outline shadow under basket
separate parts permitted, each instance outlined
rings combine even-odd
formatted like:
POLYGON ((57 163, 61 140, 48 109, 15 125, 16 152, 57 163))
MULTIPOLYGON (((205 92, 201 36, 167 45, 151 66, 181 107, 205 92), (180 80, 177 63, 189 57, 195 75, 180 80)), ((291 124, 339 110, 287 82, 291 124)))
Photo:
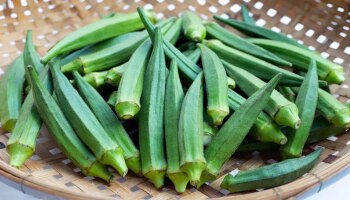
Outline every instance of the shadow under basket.
MULTIPOLYGON (((201 0, 193 1, 175 1, 153 0, 149 1, 111 0, 60 1, 56 0, 27 0, 23 1, 10 0, 0 5, 0 53, 1 61, 0 74, 13 59, 23 51, 25 34, 27 29, 32 29, 37 50, 42 55, 61 38, 80 27, 97 20, 102 16, 111 12, 135 12, 137 7, 142 7, 155 10, 159 17, 177 16, 183 10, 194 10, 205 19, 212 19, 212 15, 225 15, 235 18, 240 18, 240 4, 245 2, 253 14, 258 24, 280 31, 300 40, 332 61, 344 66, 347 79, 342 85, 331 85, 331 91, 343 102, 349 101, 350 95, 349 83, 350 51, 350 2, 346 0, 296 0, 292 1, 274 0, 256 0, 232 1, 228 0, 210 1, 201 0)), ((309 153, 317 146, 324 146, 325 150, 317 166, 309 173, 291 183, 271 189, 242 193, 228 194, 219 187, 224 175, 237 168, 243 170, 258 167, 275 161, 276 155, 259 152, 236 154, 225 164, 219 178, 215 181, 198 189, 189 186, 184 194, 176 193, 171 183, 167 181, 163 189, 158 190, 148 181, 130 173, 124 178, 117 175, 114 181, 109 185, 92 177, 86 177, 63 155, 47 132, 46 128, 42 128, 41 133, 38 138, 35 155, 19 170, 8 165, 9 158, 5 146, 0 144, 0 175, 32 188, 65 198, 74 199, 114 199, 118 198, 129 199, 146 199, 150 198, 163 199, 175 198, 194 199, 220 198, 247 199, 284 199, 295 196, 335 175, 350 164, 350 134, 345 133, 306 147, 303 152, 309 153)), ((6 144, 10 134, 0 129, 0 142, 6 144)))

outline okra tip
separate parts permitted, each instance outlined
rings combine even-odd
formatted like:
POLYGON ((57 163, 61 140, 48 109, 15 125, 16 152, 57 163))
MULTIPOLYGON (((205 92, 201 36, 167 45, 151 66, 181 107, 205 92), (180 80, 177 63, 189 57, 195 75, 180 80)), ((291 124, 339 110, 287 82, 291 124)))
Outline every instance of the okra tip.
POLYGON ((106 166, 97 161, 95 161, 91 166, 89 169, 87 169, 86 175, 100 178, 106 181, 106 182, 110 182, 111 181, 113 176, 112 175, 108 170, 106 166))
POLYGON ((329 73, 328 74, 325 79, 328 83, 341 84, 345 79, 344 75, 344 71, 341 69, 339 70, 333 70, 329 73))
POLYGON ((140 157, 133 157, 126 159, 126 164, 128 168, 136 174, 138 175, 142 175, 141 172, 141 164, 140 157))
POLYGON ((198 162, 190 162, 186 163, 181 166, 181 170, 186 173, 190 181, 190 184, 195 186, 196 185, 197 185, 199 181, 200 183, 201 175, 206 166, 206 163, 201 161, 196 161, 198 162))
POLYGON ((84 65, 83 64, 80 59, 77 59, 67 64, 62 66, 61 69, 62 72, 65 73, 74 71, 78 71, 82 69, 80 68, 84 65))
POLYGON ((298 115, 299 112, 298 109, 295 104, 291 104, 284 106, 278 110, 279 111, 275 114, 274 119, 278 125, 285 125, 291 127, 295 129, 298 129, 300 126, 301 121, 298 115))
POLYGON ((127 174, 128 170, 124 159, 122 150, 118 148, 118 149, 105 152, 103 156, 100 161, 101 161, 101 163, 112 166, 115 170, 116 169, 119 174, 124 177, 127 174))
POLYGON ((32 156, 34 151, 33 148, 30 147, 26 145, 24 145, 20 143, 14 143, 7 146, 7 152, 9 153, 10 157, 10 165, 14 167, 19 168, 24 164, 24 162, 32 156))
POLYGON ((260 131, 260 138, 258 138, 259 141, 270 142, 271 142, 282 145, 287 143, 287 137, 283 134, 275 123, 267 123, 260 131))
POLYGON ((136 104, 138 103, 127 101, 123 102, 118 102, 115 106, 115 110, 119 118, 126 120, 134 118, 138 113, 140 109, 140 105, 136 104))
POLYGON ((188 177, 185 173, 181 172, 176 172, 178 173, 168 173, 168 176, 170 180, 171 180, 174 185, 175 189, 177 193, 181 193, 185 192, 185 191, 187 187, 188 181, 189 183, 189 179, 188 177))
POLYGON ((160 188, 164 185, 165 171, 166 170, 152 170, 147 173, 143 175, 150 180, 158 190, 160 188))

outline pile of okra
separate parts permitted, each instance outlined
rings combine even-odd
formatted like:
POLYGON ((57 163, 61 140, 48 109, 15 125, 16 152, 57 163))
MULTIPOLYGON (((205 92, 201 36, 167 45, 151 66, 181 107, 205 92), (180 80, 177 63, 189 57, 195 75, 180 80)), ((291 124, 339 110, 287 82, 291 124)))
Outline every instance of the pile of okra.
POLYGON ((10 156, 10 165, 19 168, 34 154, 40 128, 43 123, 64 154, 79 168, 84 175, 98 177, 110 183, 113 177, 108 167, 115 169, 123 177, 129 172, 147 178, 157 188, 162 188, 166 177, 171 180, 177 192, 183 193, 189 185, 199 187, 222 176, 221 170, 226 161, 235 156, 235 152, 249 152, 256 151, 279 152, 281 161, 264 167, 227 174, 220 185, 231 192, 249 191, 260 188, 270 188, 291 182, 311 170, 318 160, 324 148, 317 148, 307 155, 302 155, 304 146, 344 132, 350 125, 350 107, 338 101, 329 91, 328 86, 332 84, 340 84, 345 80, 343 68, 291 38, 255 24, 246 7, 242 6, 242 20, 228 19, 215 15, 213 20, 204 21, 194 12, 185 11, 179 16, 156 21, 155 12, 141 9, 129 14, 110 14, 69 34, 58 42, 41 58, 37 52, 32 40, 32 32, 28 29, 24 50, 8 67, 0 82, 0 116, 2 128, 11 134, 7 144, 7 150, 10 156), (131 128, 126 128, 125 124, 132 124, 131 128))

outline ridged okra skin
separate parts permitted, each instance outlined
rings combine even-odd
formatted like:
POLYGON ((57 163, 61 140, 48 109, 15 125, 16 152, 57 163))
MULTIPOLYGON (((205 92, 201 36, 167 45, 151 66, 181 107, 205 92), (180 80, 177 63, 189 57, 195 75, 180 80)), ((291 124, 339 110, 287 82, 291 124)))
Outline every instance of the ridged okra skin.
POLYGON ((6 131, 11 132, 13 129, 19 116, 20 111, 22 102, 23 88, 25 77, 25 70, 23 60, 23 55, 19 55, 7 68, 5 74, 1 76, 0 83, 0 120, 2 128, 6 131))
POLYGON ((117 117, 99 93, 81 77, 79 73, 75 71, 73 74, 79 93, 88 105, 97 118, 108 135, 120 146, 123 151, 124 157, 128 168, 137 174, 141 173, 141 166, 139 152, 130 138, 128 134, 117 117))
POLYGON ((118 145, 106 132, 98 120, 79 94, 60 70, 54 67, 49 67, 52 75, 55 93, 57 97, 58 103, 66 117, 70 120, 70 123, 80 138, 90 149, 101 163, 111 166, 117 170, 120 175, 125 176, 128 170, 124 160, 123 151, 118 145))
POLYGON ((186 12, 183 12, 181 17, 183 20, 183 25, 184 35, 190 40, 196 42, 200 42, 205 39, 206 35, 206 29, 198 15, 197 16, 194 12, 188 11, 184 11, 186 12))
POLYGON ((166 81, 166 68, 164 52, 163 53, 162 35, 160 29, 156 27, 156 35, 151 56, 149 60, 145 74, 144 82, 141 100, 142 108, 140 109, 139 124, 139 136, 141 159, 142 171, 143 175, 149 179, 158 189, 164 185, 164 179, 167 165, 166 165, 164 145, 164 104, 166 81))
POLYGON ((28 72, 32 89, 32 93, 34 97, 36 107, 38 108, 38 112, 41 117, 46 125, 50 133, 58 144, 60 148, 63 152, 72 162, 74 164, 81 169, 82 173, 88 176, 98 177, 108 182, 111 180, 112 176, 110 172, 108 171, 106 166, 102 165, 80 140, 76 134, 65 116, 59 106, 40 80, 34 68, 28 66, 28 72))
POLYGON ((178 123, 180 115, 181 107, 184 96, 184 92, 182 86, 178 72, 178 67, 175 59, 172 59, 171 64, 170 71, 167 79, 165 97, 164 113, 165 133, 166 148, 167 162, 167 175, 174 185, 176 191, 180 193, 184 192, 189 181, 187 174, 180 170, 180 155, 178 129, 178 123))
MULTIPOLYGON (((32 36, 32 30, 28 30, 26 36, 26 40, 24 49, 23 54, 23 58, 24 66, 28 66, 30 65, 34 67, 39 74, 44 68, 44 65, 40 62, 40 58, 38 53, 37 52, 33 43, 32 36)), ((28 75, 26 75, 27 80, 28 79, 28 75)))
MULTIPOLYGON (((120 16, 120 15, 113 17, 102 19, 81 28, 71 33, 65 37, 52 47, 43 58, 41 62, 47 63, 50 59, 63 53, 69 52, 86 46, 92 44, 102 41, 106 39, 111 38, 116 36, 143 28, 143 24, 140 19, 138 13, 134 13, 128 14, 120 16)), ((153 22, 156 20, 154 12, 146 12, 147 17, 153 22)))

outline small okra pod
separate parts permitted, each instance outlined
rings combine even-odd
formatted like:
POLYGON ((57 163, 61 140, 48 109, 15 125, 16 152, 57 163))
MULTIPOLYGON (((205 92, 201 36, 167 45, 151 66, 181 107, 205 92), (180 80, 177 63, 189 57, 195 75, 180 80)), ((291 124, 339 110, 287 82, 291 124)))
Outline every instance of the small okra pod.
POLYGON ((253 125, 260 112, 261 112, 266 105, 269 100, 271 94, 281 78, 281 73, 274 78, 258 90, 243 103, 237 111, 233 113, 223 125, 212 141, 206 149, 204 154, 207 162, 207 165, 205 170, 202 174, 201 180, 197 187, 206 182, 215 179, 219 173, 223 165, 234 153, 248 133, 250 129, 253 125))
MULTIPOLYGON (((143 24, 140 19, 139 15, 135 11, 135 13, 128 14, 120 16, 105 18, 85 26, 71 33, 65 37, 52 47, 43 58, 42 61, 46 64, 50 59, 63 53, 69 52, 86 46, 92 44, 114 37, 143 28, 143 24)), ((152 22, 156 22, 155 14, 152 12, 147 12, 146 15, 152 22)))
POLYGON ((203 148, 203 97, 203 75, 204 74, 200 73, 190 86, 183 100, 178 126, 179 136, 180 161, 181 165, 181 170, 186 173, 192 185, 196 185, 200 180, 201 175, 206 166, 206 161, 204 157, 203 148))
POLYGON ((165 94, 164 117, 164 122, 165 126, 164 128, 165 132, 167 163, 167 175, 174 185, 176 191, 180 193, 184 192, 189 181, 188 176, 180 168, 180 159, 179 136, 178 125, 180 114, 182 102, 184 97, 184 93, 178 72, 177 64, 175 59, 171 59, 171 64, 170 71, 167 80, 165 94))
POLYGON ((164 185, 164 179, 167 166, 165 158, 164 141, 164 104, 166 81, 166 67, 162 41, 163 40, 161 30, 156 27, 156 35, 151 56, 146 69, 142 94, 141 101, 142 106, 140 110, 139 123, 139 135, 142 169, 142 174, 154 184, 157 189, 164 185))
POLYGON ((80 138, 91 150, 99 161, 103 164, 109 165, 116 169, 121 176, 125 176, 128 170, 123 155, 123 151, 117 143, 110 137, 89 107, 64 75, 58 68, 49 66, 53 79, 55 93, 57 97, 58 103, 66 117, 70 120, 70 123, 80 138))
POLYGON ((107 167, 100 163, 84 144, 83 144, 74 131, 69 122, 58 105, 56 101, 51 95, 40 80, 34 68, 28 66, 29 79, 31 83, 32 92, 34 99, 35 104, 39 114, 42 119, 47 127, 51 136, 55 139, 63 153, 71 160, 73 164, 80 168, 83 174, 90 176, 98 177, 108 182, 110 181, 112 177, 111 173, 107 169, 107 167))
POLYGON ((283 145, 281 149, 283 158, 300 157, 305 144, 307 139, 313 122, 317 104, 318 92, 318 81, 316 68, 316 64, 315 60, 311 60, 309 70, 305 77, 305 79, 300 88, 295 102, 298 108, 300 115, 301 121, 300 126, 297 130, 289 128, 288 131, 288 142, 284 145, 283 145))
MULTIPOLYGON (((289 126, 295 129, 299 128, 300 124, 300 119, 298 115, 299 113, 297 106, 293 103, 289 101, 282 95, 278 91, 274 90, 267 105, 264 109, 276 122, 276 124, 289 126)), ((236 80, 238 85, 247 95, 251 95, 257 90, 265 85, 265 82, 255 76, 247 71, 223 61, 223 63, 229 76, 236 80)))
POLYGON ((184 11, 186 12, 183 12, 181 17, 183 20, 183 25, 184 35, 190 40, 196 42, 201 42, 206 36, 206 29, 203 24, 201 19, 193 12, 189 11, 184 11))
POLYGON ((117 117, 99 93, 81 77, 79 73, 75 71, 73 74, 79 93, 88 105, 99 121, 106 132, 120 147, 123 151, 124 158, 127 165, 134 173, 138 174, 141 172, 141 168, 139 152, 131 140, 128 134, 117 117))
POLYGON ((266 189, 279 186, 293 181, 300 177, 311 170, 316 164, 319 158, 322 153, 324 148, 320 147, 305 157, 290 159, 280 162, 258 168, 250 170, 245 171, 241 171, 235 176, 230 174, 226 175, 220 186, 221 187, 228 190, 233 193, 234 192, 240 192, 263 188, 266 189))
POLYGON ((201 50, 201 56, 206 87, 207 95, 207 111, 212 120, 214 125, 220 125, 224 119, 229 113, 228 98, 227 76, 224 67, 219 58, 214 52, 207 47, 202 44, 198 44, 201 50))
POLYGON ((11 132, 13 129, 19 116, 20 111, 22 102, 23 91, 23 87, 25 78, 25 69, 23 61, 23 55, 19 55, 7 68, 5 74, 1 76, 0 83, 0 120, 2 128, 6 131, 11 132))

